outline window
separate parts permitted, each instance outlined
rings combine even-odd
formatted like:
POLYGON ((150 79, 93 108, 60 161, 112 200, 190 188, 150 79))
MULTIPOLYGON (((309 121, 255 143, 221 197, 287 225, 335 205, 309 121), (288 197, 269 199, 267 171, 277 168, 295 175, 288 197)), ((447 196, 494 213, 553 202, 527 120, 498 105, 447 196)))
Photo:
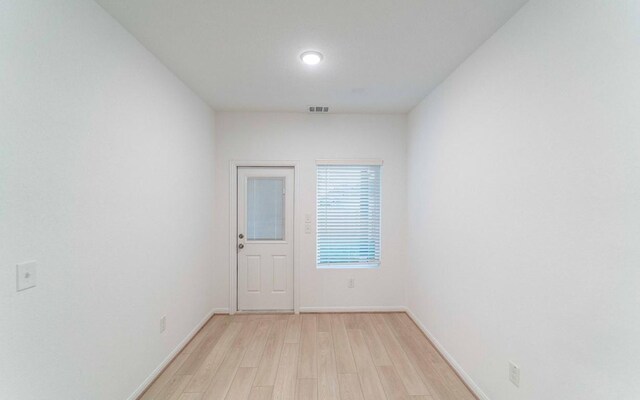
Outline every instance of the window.
POLYGON ((247 240, 284 240, 284 192, 285 182, 283 178, 248 177, 247 182, 247 190, 246 194, 247 198, 247 240))
POLYGON ((317 267, 377 267, 380 263, 381 180, 381 165, 361 165, 323 164, 319 163, 317 169, 317 267))

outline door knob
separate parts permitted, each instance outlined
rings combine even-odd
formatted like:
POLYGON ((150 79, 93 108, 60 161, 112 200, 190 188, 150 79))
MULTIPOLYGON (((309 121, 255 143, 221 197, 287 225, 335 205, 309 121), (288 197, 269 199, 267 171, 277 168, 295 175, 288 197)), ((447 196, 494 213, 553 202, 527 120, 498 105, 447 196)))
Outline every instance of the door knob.
POLYGON ((238 245, 239 249, 243 249, 244 248, 244 244, 241 243, 238 245))
POLYGON ((239 234, 239 238, 242 239, 244 238, 244 236, 241 232, 241 234, 239 234))

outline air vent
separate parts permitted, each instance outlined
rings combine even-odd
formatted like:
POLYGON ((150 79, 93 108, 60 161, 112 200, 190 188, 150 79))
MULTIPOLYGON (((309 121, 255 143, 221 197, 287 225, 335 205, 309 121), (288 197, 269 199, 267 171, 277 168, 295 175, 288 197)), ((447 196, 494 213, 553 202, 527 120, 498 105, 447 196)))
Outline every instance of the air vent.
POLYGON ((308 110, 310 113, 328 113, 329 111, 329 107, 325 106, 310 106, 309 105, 308 110))

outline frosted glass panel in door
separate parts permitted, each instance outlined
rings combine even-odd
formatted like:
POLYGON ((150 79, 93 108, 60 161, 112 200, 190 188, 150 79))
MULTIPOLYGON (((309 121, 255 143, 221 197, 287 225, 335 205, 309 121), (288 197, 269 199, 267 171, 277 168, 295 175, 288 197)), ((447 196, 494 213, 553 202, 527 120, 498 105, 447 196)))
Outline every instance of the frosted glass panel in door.
POLYGON ((284 178, 279 178, 248 177, 247 182, 247 240, 284 240, 284 178))

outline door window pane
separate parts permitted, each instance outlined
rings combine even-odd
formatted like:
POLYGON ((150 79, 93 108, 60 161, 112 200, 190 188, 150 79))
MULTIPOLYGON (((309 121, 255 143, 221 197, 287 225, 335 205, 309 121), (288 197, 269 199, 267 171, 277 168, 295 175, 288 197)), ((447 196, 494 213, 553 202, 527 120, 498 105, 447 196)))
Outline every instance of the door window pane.
POLYGON ((247 179, 247 240, 284 240, 284 178, 273 178, 251 177, 247 179))

